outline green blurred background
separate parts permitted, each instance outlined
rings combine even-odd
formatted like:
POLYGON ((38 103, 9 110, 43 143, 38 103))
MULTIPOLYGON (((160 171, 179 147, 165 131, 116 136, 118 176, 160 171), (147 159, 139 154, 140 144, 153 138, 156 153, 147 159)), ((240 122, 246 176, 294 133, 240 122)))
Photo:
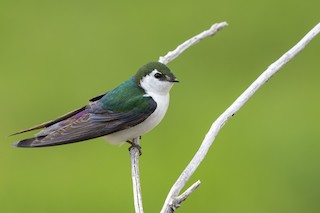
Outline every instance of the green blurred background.
MULTIPOLYGON (((32 135, 8 137, 11 133, 54 118, 87 103, 89 99, 114 87, 134 74, 140 66, 165 54, 190 37, 206 29, 216 22, 227 21, 230 25, 215 36, 199 43, 169 64, 181 82, 172 89, 170 109, 162 123, 142 139, 143 153, 140 159, 142 187, 145 212, 159 212, 171 186, 198 148, 211 124, 248 86, 263 71, 308 32, 319 20, 320 1, 281 1, 277 0, 263 1, 212 1, 208 0, 188 1, 104 1, 100 0, 82 1, 0 0, 0 92, 1 97, 0 124, 0 212, 6 213, 29 212, 36 213, 51 212, 133 212, 132 192, 128 144, 120 147, 107 144, 102 138, 82 143, 41 149, 19 149, 11 146, 12 142, 32 135)), ((253 212, 266 213, 272 212, 311 213, 320 211, 320 173, 319 96, 320 38, 316 38, 306 49, 269 81, 221 131, 206 158, 188 184, 188 186, 200 178, 202 185, 183 205, 177 212, 215 212, 228 213, 253 212)))

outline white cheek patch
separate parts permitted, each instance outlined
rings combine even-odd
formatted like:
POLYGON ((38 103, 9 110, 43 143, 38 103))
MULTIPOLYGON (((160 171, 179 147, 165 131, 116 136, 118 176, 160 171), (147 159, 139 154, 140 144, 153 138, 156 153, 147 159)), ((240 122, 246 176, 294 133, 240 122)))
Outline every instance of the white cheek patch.
POLYGON ((141 87, 145 90, 147 94, 155 93, 156 94, 165 94, 169 93, 170 90, 174 83, 166 81, 162 81, 158 79, 154 76, 156 73, 160 73, 159 71, 155 69, 148 75, 147 75, 141 79, 140 83, 141 87))

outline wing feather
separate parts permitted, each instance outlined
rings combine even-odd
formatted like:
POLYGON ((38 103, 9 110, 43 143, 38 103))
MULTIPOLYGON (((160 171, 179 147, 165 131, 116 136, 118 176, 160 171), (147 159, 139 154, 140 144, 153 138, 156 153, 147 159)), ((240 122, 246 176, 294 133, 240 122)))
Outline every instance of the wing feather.
POLYGON ((128 112, 115 112, 108 110, 102 110, 99 102, 94 102, 90 104, 85 108, 81 108, 82 110, 77 110, 67 119, 54 124, 59 126, 51 126, 46 129, 36 137, 23 140, 15 144, 15 146, 22 147, 40 147, 57 145, 78 142, 99 137, 106 135, 129 128, 138 124, 145 120, 148 117, 155 111, 157 104, 152 98, 146 98, 143 110, 142 110, 136 106, 128 112), (99 111, 94 109, 99 108, 99 111))

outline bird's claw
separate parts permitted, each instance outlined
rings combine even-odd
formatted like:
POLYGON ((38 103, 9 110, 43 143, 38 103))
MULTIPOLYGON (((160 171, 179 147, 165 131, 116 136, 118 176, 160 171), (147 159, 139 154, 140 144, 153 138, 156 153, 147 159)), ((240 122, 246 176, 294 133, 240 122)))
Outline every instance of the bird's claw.
POLYGON ((127 142, 131 144, 131 145, 128 149, 130 153, 131 149, 136 148, 138 150, 139 154, 140 157, 142 155, 141 146, 135 143, 129 142, 127 142))

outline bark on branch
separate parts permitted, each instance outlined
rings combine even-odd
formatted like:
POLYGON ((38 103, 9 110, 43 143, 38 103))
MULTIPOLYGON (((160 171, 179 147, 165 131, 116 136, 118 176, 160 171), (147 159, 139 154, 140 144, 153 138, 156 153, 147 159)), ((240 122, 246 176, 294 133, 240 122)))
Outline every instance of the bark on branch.
POLYGON ((139 155, 141 154, 141 150, 139 148, 139 144, 140 138, 135 138, 132 143, 132 145, 129 149, 131 162, 132 176, 133 191, 134 197, 134 202, 135 212, 138 213, 143 213, 143 207, 141 189, 140 183, 139 164, 139 155))

